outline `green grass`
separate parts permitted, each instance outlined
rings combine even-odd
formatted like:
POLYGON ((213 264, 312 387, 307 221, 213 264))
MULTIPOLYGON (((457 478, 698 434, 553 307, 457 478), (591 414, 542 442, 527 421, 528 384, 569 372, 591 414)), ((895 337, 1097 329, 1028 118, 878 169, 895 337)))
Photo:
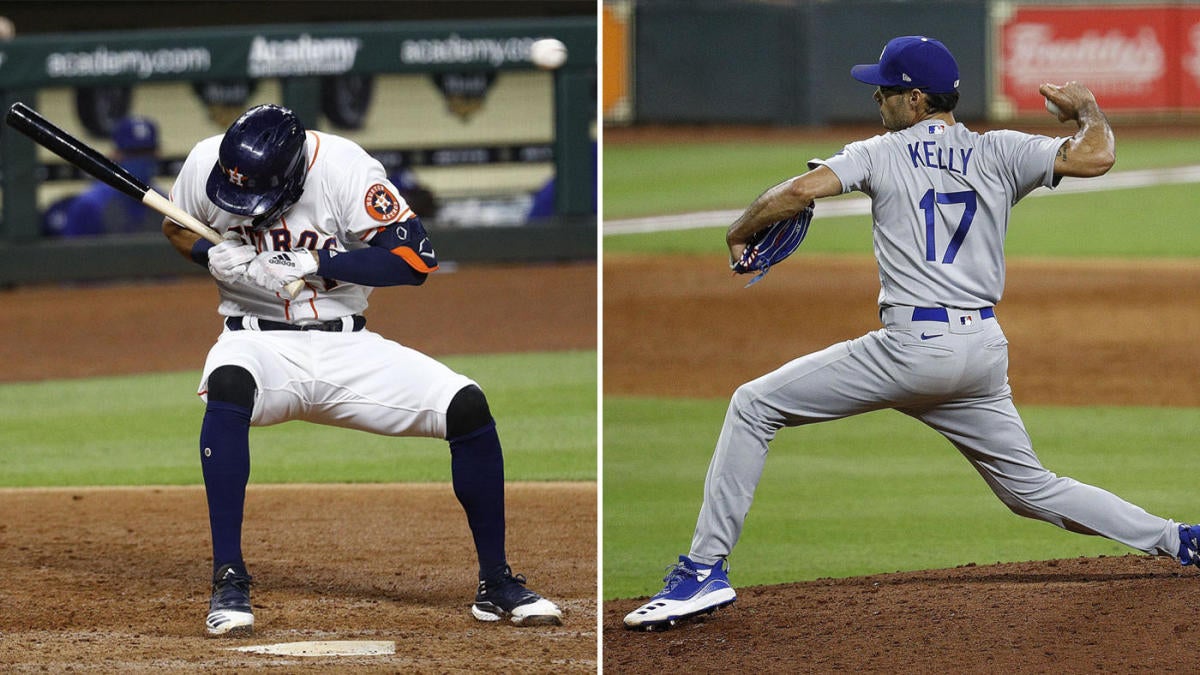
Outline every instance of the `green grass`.
MULTIPOLYGON (((194 393, 200 373, 190 372, 0 385, 0 486, 199 484, 198 435, 204 406, 194 393)), ((451 357, 442 361, 478 381, 487 393, 505 447, 506 477, 510 480, 594 480, 596 476, 596 352, 579 352, 451 357)), ((297 422, 251 430, 252 481, 260 483, 335 482, 449 481, 447 443, 436 439, 384 437, 361 432, 297 422)))
MULTIPOLYGON (((1200 132, 1187 138, 1173 132, 1159 138, 1147 137, 1129 138, 1123 134, 1120 123, 1115 130, 1117 141, 1117 162, 1113 170, 1120 171, 1162 167, 1186 166, 1196 164, 1200 154, 1200 132)), ((1065 136, 1073 134, 1072 125, 1064 125, 1064 131, 1058 133, 1065 136)))
MULTIPOLYGON (((732 582, 741 586, 906 570, 945 568, 963 564, 1125 554, 1132 550, 1105 539, 1069 533, 1047 524, 1013 515, 995 497, 963 457, 936 432, 898 413, 886 411, 781 432, 774 442, 743 536, 730 558, 732 582)), ((713 400, 606 397, 604 431, 604 598, 652 595, 660 588, 663 568, 687 551, 702 498, 703 481, 727 402, 713 400)), ((1068 408, 1028 406, 1021 411, 1042 461, 1051 471, 1108 489, 1153 513, 1182 521, 1198 517, 1194 486, 1179 476, 1193 476, 1200 467, 1194 440, 1200 433, 1200 410, 1157 408, 1068 408)))
MULTIPOLYGON (((1195 225, 1196 185, 1180 184, 1081 194, 1065 194, 1024 200, 1014 209, 1007 240, 1007 253, 1013 256, 1101 257, 1200 257, 1200 229, 1195 225)), ((723 227, 678 231, 604 236, 604 253, 685 254, 710 254, 722 259, 726 257, 723 227)), ((871 218, 867 215, 821 218, 820 204, 808 236, 796 255, 843 254, 871 255, 871 218)))
POLYGON ((1181 184, 1079 194, 1066 194, 1022 201, 1014 210, 1007 243, 1008 254, 1016 256, 1023 255, 1079 257, 1200 257, 1200 232, 1193 213, 1197 203, 1197 185, 1181 184))
MULTIPOLYGON (((604 217, 608 219, 726 209, 743 209, 764 190, 774 184, 805 171, 807 159, 829 157, 857 136, 833 142, 802 142, 790 143, 755 141, 704 143, 657 143, 609 145, 604 148, 604 217)), ((1200 155, 1200 134, 1188 137, 1140 138, 1123 140, 1118 127, 1118 162, 1114 171, 1196 164, 1200 155)), ((1071 125, 1066 125, 1061 133, 1070 135, 1071 125)))
POLYGON ((604 215, 606 219, 658 214, 737 208, 743 208, 769 186, 804 171, 804 163, 810 158, 831 156, 845 144, 836 143, 785 145, 758 143, 661 144, 611 145, 604 147, 604 215))

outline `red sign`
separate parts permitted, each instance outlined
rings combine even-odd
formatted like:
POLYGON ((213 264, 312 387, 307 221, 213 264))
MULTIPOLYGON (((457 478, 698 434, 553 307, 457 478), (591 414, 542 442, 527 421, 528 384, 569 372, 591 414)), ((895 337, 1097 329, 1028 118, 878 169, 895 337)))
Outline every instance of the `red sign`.
POLYGON ((1177 12, 1178 42, 1180 49, 1181 64, 1179 85, 1180 107, 1189 110, 1200 110, 1200 7, 1180 7, 1177 12))
MULTIPOLYGON (((1059 84, 1076 79, 1091 89, 1104 109, 1111 112, 1158 111, 1178 108, 1184 53, 1191 54, 1193 67, 1199 66, 1197 51, 1188 38, 1188 51, 1181 50, 1181 7, 1148 5, 1142 6, 1065 7, 1020 6, 999 26, 999 100, 1014 113, 1044 112, 1044 100, 1038 93, 1038 86, 1044 82, 1059 84)), ((1200 9, 1186 12, 1191 28, 1200 24, 1200 9)), ((1191 78, 1193 106, 1200 95, 1200 79, 1191 78)), ((1200 33, 1191 33, 1200 46, 1200 33)))

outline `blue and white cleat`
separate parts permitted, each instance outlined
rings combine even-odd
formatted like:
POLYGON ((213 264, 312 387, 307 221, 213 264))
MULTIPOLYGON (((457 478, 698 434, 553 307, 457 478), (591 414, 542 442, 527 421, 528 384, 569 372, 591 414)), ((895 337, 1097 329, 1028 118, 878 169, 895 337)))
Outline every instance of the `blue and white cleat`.
POLYGON ((477 620, 489 622, 499 621, 507 616, 515 626, 562 625, 562 611, 557 605, 525 587, 527 580, 523 574, 512 575, 511 568, 506 567, 502 575, 493 579, 480 581, 477 591, 476 600, 471 609, 472 614, 477 620))
POLYGON ((625 628, 647 631, 674 626, 680 620, 711 613, 734 602, 737 595, 727 579, 727 562, 723 560, 713 565, 705 565, 694 562, 682 554, 677 564, 671 567, 665 579, 666 586, 645 604, 624 617, 625 628))
POLYGON ((1178 529, 1180 540, 1180 547, 1177 557, 1182 565, 1194 565, 1200 567, 1200 525, 1185 525, 1181 524, 1178 529))
POLYGON ((237 637, 250 636, 253 632, 254 619, 250 599, 250 589, 252 578, 241 565, 223 565, 214 576, 209 612, 206 619, 206 630, 209 635, 237 637))

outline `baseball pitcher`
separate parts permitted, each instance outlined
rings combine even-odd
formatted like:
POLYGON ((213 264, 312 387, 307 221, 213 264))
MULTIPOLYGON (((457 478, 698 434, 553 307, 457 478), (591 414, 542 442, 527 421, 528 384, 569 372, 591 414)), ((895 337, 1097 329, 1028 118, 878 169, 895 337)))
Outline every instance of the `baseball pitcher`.
POLYGON ((1197 563, 1200 526, 1187 526, 1150 514, 1108 492, 1050 472, 1041 465, 1014 404, 1007 378, 1008 346, 995 309, 1005 286, 1004 242, 1012 206, 1037 187, 1054 188, 1063 176, 1092 177, 1106 173, 1115 161, 1115 136, 1091 92, 1081 84, 1042 85, 1039 92, 1058 107, 1058 119, 1079 125, 1073 137, 1055 138, 1006 130, 977 134, 954 120, 960 75, 953 54, 938 40, 907 35, 888 42, 877 63, 854 66, 852 77, 871 86, 887 133, 848 145, 831 158, 809 162, 809 171, 766 190, 729 228, 726 240, 734 267, 757 232, 804 210, 815 200, 857 190, 871 196, 874 248, 880 279, 880 330, 797 359, 738 388, 732 398, 705 481, 704 498, 689 553, 672 568, 663 590, 624 619, 627 628, 654 629, 734 603, 726 559, 738 540, 764 466, 769 443, 779 430, 892 407, 938 430, 965 456, 1001 501, 1016 514, 1045 521, 1074 532, 1103 536, 1144 552, 1173 556, 1185 565, 1197 563))
POLYGON ((242 556, 241 535, 245 490, 249 475, 249 429, 295 419, 389 435, 435 437, 449 440, 453 489, 467 516, 479 562, 479 583, 471 614, 483 622, 509 618, 517 625, 560 624, 560 608, 525 587, 525 576, 512 574, 505 553, 504 478, 501 444, 484 393, 474 381, 429 357, 368 331, 363 314, 374 286, 421 285, 439 264, 421 222, 387 179, 382 165, 354 143, 336 135, 306 130, 289 109, 265 104, 246 111, 224 134, 198 142, 181 168, 170 197, 175 203, 225 237, 216 245, 166 220, 163 232, 179 252, 209 269, 218 286, 224 330, 207 356, 198 392, 206 402, 199 446, 211 526, 214 574, 206 629, 211 635, 243 635, 252 633, 251 579, 242 556), (303 279, 303 289, 294 297, 284 291, 303 279))

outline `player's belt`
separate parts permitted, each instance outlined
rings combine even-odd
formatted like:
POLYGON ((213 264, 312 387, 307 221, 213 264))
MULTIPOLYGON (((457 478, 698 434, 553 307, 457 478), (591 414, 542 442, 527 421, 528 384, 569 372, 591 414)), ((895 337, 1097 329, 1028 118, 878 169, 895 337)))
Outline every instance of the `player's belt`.
POLYGON ((256 317, 238 316, 225 318, 225 324, 228 330, 234 331, 245 330, 276 331, 280 330, 291 331, 357 332, 364 329, 366 322, 366 318, 358 314, 337 319, 319 322, 302 324, 294 324, 269 320, 256 317))
MULTIPOLYGON (((911 321, 926 321, 949 322, 949 315, 948 310, 944 307, 925 308, 923 307, 913 307, 911 321)), ((967 310, 970 311, 977 311, 980 319, 992 319, 995 317, 994 308, 990 307, 986 307, 976 310, 967 310)))

